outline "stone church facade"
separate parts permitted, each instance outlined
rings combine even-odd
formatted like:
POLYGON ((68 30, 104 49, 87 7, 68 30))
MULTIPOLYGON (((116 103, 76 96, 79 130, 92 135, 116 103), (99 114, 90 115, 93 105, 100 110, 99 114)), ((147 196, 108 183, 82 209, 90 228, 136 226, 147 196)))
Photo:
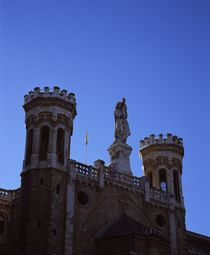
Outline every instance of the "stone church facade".
POLYGON ((139 153, 143 163, 143 177, 133 177, 130 167, 129 157, 132 149, 126 142, 130 132, 127 120, 127 111, 125 99, 117 103, 115 111, 115 140, 108 150, 110 154, 111 162, 106 167, 103 160, 96 160, 92 167, 70 159, 70 146, 74 119, 77 114, 74 94, 55 87, 52 92, 46 86, 43 92, 36 88, 24 97, 24 103, 26 130, 26 139, 25 154, 21 176, 21 187, 16 190, 10 190, 0 189, 0 255, 124 255, 210 255, 210 238, 186 230, 185 219, 185 209, 182 188, 182 159, 184 155, 184 149, 182 139, 170 134, 157 136, 151 135, 140 141, 139 153))

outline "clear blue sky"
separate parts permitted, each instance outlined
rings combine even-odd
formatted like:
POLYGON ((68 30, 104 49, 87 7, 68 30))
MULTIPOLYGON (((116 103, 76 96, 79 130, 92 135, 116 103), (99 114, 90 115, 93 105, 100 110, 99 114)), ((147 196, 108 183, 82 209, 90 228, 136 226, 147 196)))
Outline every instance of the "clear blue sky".
POLYGON ((138 154, 139 140, 153 133, 171 133, 183 138, 185 150, 183 165, 183 191, 185 199, 187 229, 210 236, 210 169, 209 165, 210 151, 210 87, 210 0, 202 0, 70 0, 66 1, 40 0, 0 0, 0 112, 1 117, 0 134, 0 153, 1 157, 0 180, 0 187, 13 189, 20 186, 20 175, 24 153, 25 140, 23 96, 36 86, 59 86, 76 94, 78 115, 75 120, 71 148, 71 158, 84 162, 85 131, 87 130, 89 138, 88 151, 88 164, 92 164, 97 159, 103 159, 108 165, 109 159, 107 149, 114 140, 114 119, 113 112, 116 102, 125 97, 127 101, 129 125, 132 133, 126 142, 134 148, 131 157, 131 166, 134 175, 142 176, 142 166, 138 154))

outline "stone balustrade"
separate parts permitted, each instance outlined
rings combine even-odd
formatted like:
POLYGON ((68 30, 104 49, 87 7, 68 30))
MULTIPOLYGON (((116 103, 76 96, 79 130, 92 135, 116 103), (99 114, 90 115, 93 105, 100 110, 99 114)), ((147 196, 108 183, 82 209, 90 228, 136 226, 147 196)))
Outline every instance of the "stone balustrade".
POLYGON ((153 134, 151 134, 150 137, 145 137, 144 140, 140 140, 140 150, 145 147, 149 146, 147 145, 158 144, 175 144, 179 146, 183 147, 183 142, 182 138, 178 138, 177 136, 173 136, 172 134, 167 134, 166 136, 162 134, 160 134, 157 136, 156 136, 153 134))
POLYGON ((8 190, 0 188, 0 200, 11 201, 17 198, 19 198, 20 194, 20 189, 12 190, 8 190))
POLYGON ((169 203, 170 197, 170 193, 168 192, 157 189, 154 187, 153 186, 150 190, 150 199, 156 200, 160 201, 164 203, 169 203))
POLYGON ((144 177, 139 178, 131 175, 128 175, 124 173, 111 171, 112 170, 108 167, 105 167, 105 180, 113 181, 115 182, 119 182, 125 184, 126 184, 132 187, 137 188, 144 190, 145 182, 144 177))
POLYGON ((98 179, 99 174, 97 169, 92 166, 88 166, 84 164, 77 162, 76 163, 76 176, 84 178, 96 179, 94 180, 98 179))
MULTIPOLYGON (((110 167, 104 166, 103 169, 103 181, 109 183, 116 185, 120 185, 121 187, 130 188, 134 190, 142 192, 146 192, 145 187, 147 181, 147 177, 144 176, 139 178, 134 176, 125 174, 117 171, 113 171, 110 167)), ((99 179, 100 175, 98 169, 92 166, 88 166, 84 164, 77 162, 75 163, 76 169, 75 168, 76 178, 77 179, 89 182, 93 181, 99 185, 99 179)), ((153 187, 148 191, 150 199, 164 203, 169 203, 170 198, 170 194, 168 192, 157 189, 153 187)))
POLYGON ((42 93, 39 87, 34 88, 34 91, 30 91, 27 95, 24 96, 24 104, 25 104, 36 98, 59 98, 66 101, 71 103, 75 105, 76 105, 76 102, 75 95, 72 93, 67 94, 67 90, 61 90, 60 92, 60 88, 55 86, 51 92, 49 89, 49 87, 44 87, 44 91, 42 93))
MULTIPOLYGON (((129 186, 131 188, 138 189, 144 191, 145 181, 145 177, 140 178, 115 171, 112 171, 109 167, 105 166, 104 165, 103 171, 104 177, 104 181, 106 181, 110 183, 117 183, 125 186, 129 186)), ((77 162, 76 163, 76 178, 78 179, 89 180, 94 180, 98 182, 99 182, 99 170, 92 166, 88 166, 84 164, 77 162)))

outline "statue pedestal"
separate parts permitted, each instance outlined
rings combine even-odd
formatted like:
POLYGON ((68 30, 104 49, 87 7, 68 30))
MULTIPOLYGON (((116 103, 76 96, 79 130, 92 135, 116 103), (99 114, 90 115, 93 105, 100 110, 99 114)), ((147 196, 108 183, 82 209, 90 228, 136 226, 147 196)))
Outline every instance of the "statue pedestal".
POLYGON ((129 145, 122 143, 115 143, 117 144, 112 144, 108 149, 111 159, 111 162, 109 166, 111 166, 114 171, 118 171, 129 175, 133 175, 132 174, 130 167, 130 162, 129 157, 131 153, 132 149, 129 145))

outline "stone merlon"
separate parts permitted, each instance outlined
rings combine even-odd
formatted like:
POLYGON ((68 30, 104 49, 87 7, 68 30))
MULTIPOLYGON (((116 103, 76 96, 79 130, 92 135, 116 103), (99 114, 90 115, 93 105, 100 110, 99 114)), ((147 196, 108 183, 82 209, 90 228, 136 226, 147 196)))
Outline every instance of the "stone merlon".
POLYGON ((36 98, 59 98, 66 101, 71 103, 75 105, 76 105, 76 101, 74 93, 71 93, 67 94, 67 90, 61 90, 60 92, 60 88, 56 86, 53 89, 53 91, 50 91, 49 87, 44 87, 44 91, 42 93, 39 87, 34 88, 34 91, 30 91, 27 95, 24 96, 24 104, 28 103, 32 100, 36 98))
POLYGON ((144 140, 140 140, 140 150, 150 145, 155 144, 173 144, 177 145, 181 147, 183 147, 183 142, 182 138, 178 138, 178 137, 171 134, 167 134, 165 137, 163 134, 159 134, 159 136, 157 137, 153 134, 151 134, 150 137, 145 137, 144 140))

